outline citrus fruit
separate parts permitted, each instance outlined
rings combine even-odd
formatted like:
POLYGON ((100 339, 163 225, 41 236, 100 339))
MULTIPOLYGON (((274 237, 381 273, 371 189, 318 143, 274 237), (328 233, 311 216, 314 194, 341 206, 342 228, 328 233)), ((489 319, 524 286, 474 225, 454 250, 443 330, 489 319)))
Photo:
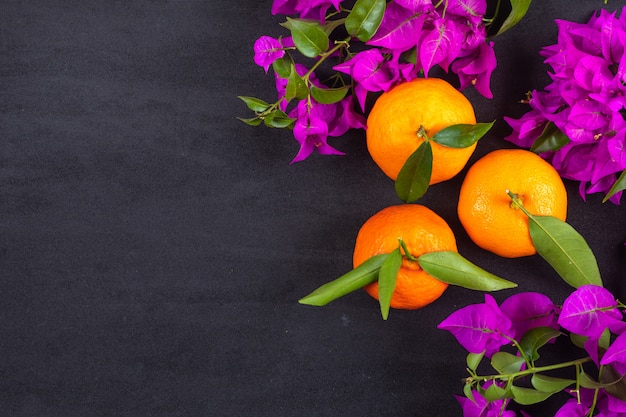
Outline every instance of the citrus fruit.
MULTIPOLYGON (((355 268, 372 256, 391 252, 399 247, 399 238, 404 242, 410 254, 415 258, 425 253, 437 251, 457 251, 456 242, 453 232, 446 222, 438 215, 430 209, 422 205, 414 204, 403 204, 387 207, 380 211, 367 220, 359 230, 356 240, 353 259, 353 264, 355 268)), ((404 256, 401 267, 396 278, 396 287, 391 299, 391 307, 398 309, 416 309, 431 303, 441 296, 448 285, 434 278, 421 269, 417 261, 413 261, 404 256)), ((376 282, 365 287, 366 292, 371 296, 378 299, 378 283, 376 282)))
MULTIPOLYGON (((431 138, 441 129, 456 124, 476 124, 474 109, 468 99, 459 91, 446 81, 438 78, 417 78, 412 81, 401 83, 379 96, 368 116, 366 134, 368 151, 374 161, 388 177, 395 180, 405 162, 424 140, 418 133, 421 127, 425 130, 427 137, 431 138)), ((430 181, 431 185, 451 178, 462 170, 474 151, 476 143, 466 148, 453 148, 444 146, 431 141, 433 157, 433 167, 430 181)))
POLYGON ((564 221, 567 213, 567 193, 562 180, 557 171, 547 162, 531 151, 520 149, 499 149, 491 152, 476 161, 468 170, 461 187, 457 210, 460 221, 472 241, 480 247, 503 257, 512 258, 532 255, 536 253, 529 231, 529 219, 507 194, 507 190, 516 195, 523 205, 531 214, 556 217, 564 221))

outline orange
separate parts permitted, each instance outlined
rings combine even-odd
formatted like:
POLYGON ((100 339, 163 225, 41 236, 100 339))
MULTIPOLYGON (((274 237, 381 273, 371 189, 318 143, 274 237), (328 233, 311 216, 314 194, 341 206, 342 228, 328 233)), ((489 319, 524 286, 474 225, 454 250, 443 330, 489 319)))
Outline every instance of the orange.
POLYGON ((532 255, 536 253, 529 231, 529 219, 509 197, 507 190, 518 196, 524 206, 531 214, 557 217, 564 221, 567 213, 567 193, 561 177, 551 165, 533 152, 521 149, 500 149, 489 153, 477 161, 469 168, 461 187, 457 210, 459 219, 472 241, 480 247, 503 257, 512 258, 532 255))
MULTIPOLYGON (((415 258, 425 253, 437 251, 457 251, 456 241, 452 230, 442 218, 430 209, 424 206, 415 204, 402 204, 388 207, 380 211, 367 220, 359 230, 356 240, 353 259, 353 264, 355 268, 372 256, 391 252, 399 247, 399 238, 403 240, 410 254, 415 258)), ((421 269, 418 263, 410 260, 404 256, 401 267, 396 278, 396 287, 391 299, 391 307, 398 309, 418 309, 435 301, 446 289, 448 284, 439 281, 421 269)), ((364 287, 368 294, 378 300, 378 283, 376 282, 364 287)))
MULTIPOLYGON (((408 82, 401 83, 379 96, 368 116, 366 134, 368 151, 374 161, 388 177, 394 180, 408 158, 425 139, 417 134, 420 127, 424 129, 428 138, 432 138, 439 130, 454 124, 476 124, 474 109, 468 99, 459 91, 446 81, 438 78, 418 78, 408 82)), ((433 166, 430 185, 452 178, 462 170, 475 150, 476 143, 466 148, 452 148, 443 146, 431 141, 433 157, 433 166)))

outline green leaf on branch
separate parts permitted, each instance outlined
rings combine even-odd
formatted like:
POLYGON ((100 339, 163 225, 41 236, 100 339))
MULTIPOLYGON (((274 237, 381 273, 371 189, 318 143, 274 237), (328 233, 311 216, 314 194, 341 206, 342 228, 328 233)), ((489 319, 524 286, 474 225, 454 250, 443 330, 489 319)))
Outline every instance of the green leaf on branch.
POLYGON ((348 34, 359 39, 361 42, 366 42, 372 38, 376 32, 382 20, 386 7, 386 0, 357 0, 351 11, 346 18, 345 25, 348 34))
POLYGON ((553 377, 538 373, 535 373, 531 378, 531 383, 534 388, 539 391, 549 393, 556 393, 561 391, 568 387, 576 382, 576 380, 553 377))
POLYGON ((493 368, 501 374, 511 374, 520 371, 521 366, 525 362, 523 357, 514 355, 508 352, 500 351, 495 353, 494 353, 491 359, 491 364, 493 368))
POLYGON ((615 194, 620 191, 625 190, 626 190, 626 170, 624 170, 620 175, 616 181, 603 199, 602 201, 603 203, 607 201, 615 194))
POLYGON ((283 57, 276 60, 272 63, 272 67, 276 74, 283 78, 287 79, 291 73, 293 66, 294 68, 294 63, 293 59, 290 54, 285 54, 283 57))
POLYGON ((467 368, 473 371, 476 371, 485 354, 485 351, 482 352, 477 354, 469 352, 466 358, 467 368))
POLYGON ((489 386, 483 393, 484 398, 489 402, 498 400, 504 398, 508 396, 508 391, 504 388, 494 383, 489 386))
POLYGON ((531 3, 531 0, 510 0, 512 10, 511 11, 503 23, 498 31, 495 36, 500 35, 514 26, 525 16, 531 3))
POLYGON ((445 128, 436 133, 431 139, 435 142, 441 145, 454 148, 465 148, 473 145, 487 133, 496 121, 489 123, 463 124, 456 124, 445 128))
POLYGON ((514 401, 522 405, 529 405, 538 403, 544 401, 555 393, 549 392, 543 392, 532 388, 520 387, 515 385, 511 385, 510 389, 514 401))
POLYGON ((296 19, 287 17, 287 21, 281 25, 290 30, 294 44, 298 51, 307 58, 314 58, 320 55, 328 49, 329 45, 329 36, 318 21, 302 19, 296 19))
POLYGON ((603 366, 603 371, 600 377, 600 382, 607 384, 604 388, 606 392, 614 397, 626 402, 626 381, 623 375, 620 375, 614 367, 610 365, 603 366))
POLYGON ((295 123, 296 119, 294 118, 290 118, 287 114, 280 110, 276 110, 264 116, 264 122, 266 126, 276 128, 286 128, 291 126, 295 123))
POLYGON ((538 350, 545 345, 551 340, 561 335, 561 332, 550 327, 538 327, 528 330, 522 337, 519 344, 522 351, 528 359, 534 362, 539 358, 538 350))
POLYGON ((349 86, 347 86, 336 88, 330 88, 324 89, 311 85, 310 90, 312 96, 318 103, 323 104, 332 104, 341 101, 346 95, 349 89, 349 86))
POLYGON ((544 152, 555 151, 561 148, 570 142, 570 139, 552 122, 548 122, 541 134, 534 142, 530 149, 533 152, 538 154, 544 152))
POLYGON ((409 157, 401 169, 395 182, 395 188, 397 196, 404 202, 414 202, 423 196, 427 191, 432 173, 432 165, 433 161, 432 146, 428 140, 425 140, 409 157))
POLYGON ((378 294, 381 313, 384 320, 387 320, 390 308, 391 299, 395 290, 396 282, 396 278, 402 264, 402 254, 399 247, 389 254, 382 264, 379 272, 378 281, 378 294))
POLYGON ((299 300, 299 303, 308 305, 319 306, 323 306, 334 300, 359 289, 374 282, 378 279, 380 268, 389 254, 380 254, 370 258, 349 272, 332 281, 321 286, 311 293, 299 300))
POLYGON ((473 290, 486 291, 495 291, 504 289, 515 288, 517 284, 499 277, 484 270, 471 262, 458 253, 453 251, 438 251, 424 254, 418 257, 419 266, 430 275, 443 282, 473 290))
POLYGON ((294 99, 302 100, 308 97, 309 91, 306 81, 298 74, 293 65, 292 66, 286 88, 285 100, 288 102, 294 99))
POLYGON ((265 111, 270 107, 270 104, 260 99, 254 97, 244 96, 238 96, 238 98, 242 100, 247 106, 251 110, 258 113, 265 111))
POLYGON ((546 260, 561 277, 564 281, 575 288, 588 284, 603 286, 599 270, 595 256, 582 236, 569 224, 552 216, 536 216, 530 213, 511 191, 506 191, 512 199, 529 218, 529 229, 532 242, 540 256, 546 260))
POLYGON ((239 120, 251 126, 258 126, 264 121, 259 117, 249 118, 245 118, 237 117, 239 120))

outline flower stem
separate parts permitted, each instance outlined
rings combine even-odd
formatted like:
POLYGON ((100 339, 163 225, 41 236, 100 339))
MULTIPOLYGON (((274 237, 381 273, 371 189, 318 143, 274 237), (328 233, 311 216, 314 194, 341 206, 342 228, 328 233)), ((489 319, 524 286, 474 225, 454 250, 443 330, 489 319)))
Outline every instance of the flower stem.
POLYGON ((537 367, 529 367, 528 369, 508 374, 500 374, 481 376, 471 376, 466 379, 469 381, 475 382, 499 379, 505 379, 509 380, 542 372, 566 368, 572 366, 577 367, 584 363, 591 361, 590 357, 583 358, 565 362, 556 364, 537 367))

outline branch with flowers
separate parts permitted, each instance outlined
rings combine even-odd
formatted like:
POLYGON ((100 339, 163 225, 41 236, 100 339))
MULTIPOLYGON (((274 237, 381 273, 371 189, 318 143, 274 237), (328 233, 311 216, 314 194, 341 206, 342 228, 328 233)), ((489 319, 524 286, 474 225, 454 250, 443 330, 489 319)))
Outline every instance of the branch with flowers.
POLYGON ((315 151, 324 155, 344 153, 328 144, 328 138, 341 136, 351 129, 364 129, 367 94, 387 91, 393 86, 420 76, 427 77, 433 68, 438 67, 458 75, 461 90, 472 85, 484 97, 493 97, 490 87, 491 74, 496 67, 496 59, 492 39, 515 25, 525 14, 532 0, 437 0, 357 0, 350 8, 341 0, 312 1, 308 0, 274 0, 272 13, 288 16, 282 25, 289 34, 278 38, 263 35, 254 44, 254 61, 267 72, 273 68, 278 99, 273 102, 250 96, 239 96, 255 116, 239 119, 250 125, 292 129, 300 148, 292 163, 304 160, 315 151))

